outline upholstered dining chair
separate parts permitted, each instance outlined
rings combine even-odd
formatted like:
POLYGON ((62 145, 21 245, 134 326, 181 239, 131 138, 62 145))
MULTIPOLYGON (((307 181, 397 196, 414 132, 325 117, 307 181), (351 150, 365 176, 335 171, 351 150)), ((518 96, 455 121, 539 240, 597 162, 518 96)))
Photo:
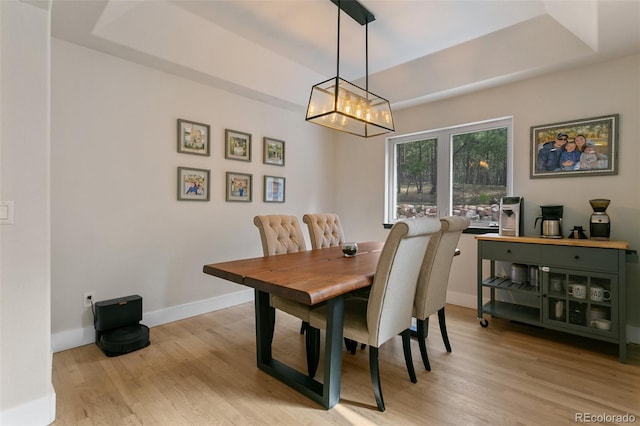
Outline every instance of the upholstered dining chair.
POLYGON ((345 242, 345 236, 342 224, 338 215, 333 213, 308 213, 303 216, 303 222, 307 225, 309 233, 312 249, 316 249, 328 247, 339 246, 345 242))
POLYGON ((460 216, 451 216, 439 219, 442 225, 439 235, 431 240, 427 249, 418 280, 414 302, 413 315, 416 319, 416 333, 424 366, 427 371, 431 370, 428 358, 425 340, 427 336, 429 316, 437 312, 443 341, 447 352, 452 352, 446 328, 445 313, 445 306, 447 289, 452 261, 456 253, 456 249, 461 233, 469 226, 470 222, 468 218, 460 216))
MULTIPOLYGON (((369 357, 370 371, 375 399, 379 410, 383 412, 385 408, 380 384, 378 350, 380 346, 398 334, 402 335, 403 346, 406 365, 412 382, 417 382, 411 357, 410 342, 410 327, 414 296, 421 265, 431 236, 439 232, 441 225, 438 220, 426 218, 412 218, 395 223, 387 237, 377 265, 370 294, 368 299, 356 297, 346 298, 344 302, 344 320, 343 333, 345 338, 369 344, 369 357)), ((326 328, 326 320, 327 306, 312 309, 310 317, 310 326, 316 328, 326 328)))
MULTIPOLYGON (((329 247, 339 246, 346 242, 343 226, 338 215, 334 213, 308 213, 303 216, 303 222, 307 225, 309 233, 312 249, 317 249, 329 247)), ((344 339, 347 350, 352 354, 356 354, 358 342, 344 339)), ((300 333, 303 333, 308 324, 303 322, 300 333)), ((367 346, 362 344, 362 350, 367 346)), ((356 296, 361 295, 357 291, 356 296)), ((368 290, 364 294, 368 294, 368 290)))
MULTIPOLYGON (((338 215, 331 213, 308 213, 303 216, 303 221, 307 226, 310 238, 312 249, 318 249, 328 247, 339 246, 345 242, 344 230, 338 215)), ((303 335, 309 323, 303 322, 300 332, 303 335)))
MULTIPOLYGON (((259 230, 264 256, 269 256, 306 250, 306 246, 304 236, 296 216, 280 215, 259 215, 254 217, 254 223, 259 230)), ((320 330, 309 327, 310 306, 280 297, 271 295, 270 303, 273 308, 281 310, 302 320, 303 324, 301 331, 305 333, 305 344, 308 372, 310 377, 314 376, 317 369, 320 338, 320 330)), ((272 337, 275 327, 275 311, 271 331, 272 337)))

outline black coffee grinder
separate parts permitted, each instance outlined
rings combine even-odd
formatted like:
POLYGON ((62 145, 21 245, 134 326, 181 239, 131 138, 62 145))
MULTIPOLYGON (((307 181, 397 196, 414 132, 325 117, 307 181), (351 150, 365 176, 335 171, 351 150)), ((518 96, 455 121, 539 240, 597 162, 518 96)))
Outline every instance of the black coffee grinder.
POLYGON ((588 201, 593 209, 593 212, 590 218, 590 239, 597 240, 608 240, 610 235, 610 221, 609 216, 605 213, 607 208, 611 201, 607 199, 593 199, 588 201))

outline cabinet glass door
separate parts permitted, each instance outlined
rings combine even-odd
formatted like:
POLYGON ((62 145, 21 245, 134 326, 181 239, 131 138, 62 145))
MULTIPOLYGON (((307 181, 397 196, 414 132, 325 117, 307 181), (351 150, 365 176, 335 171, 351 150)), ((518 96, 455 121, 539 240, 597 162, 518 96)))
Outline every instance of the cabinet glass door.
POLYGON ((543 322, 560 327, 576 329, 586 332, 600 334, 615 334, 617 325, 617 310, 612 308, 617 301, 616 291, 617 287, 616 277, 612 275, 593 273, 581 273, 574 270, 568 270, 556 268, 542 268, 543 294, 543 322))

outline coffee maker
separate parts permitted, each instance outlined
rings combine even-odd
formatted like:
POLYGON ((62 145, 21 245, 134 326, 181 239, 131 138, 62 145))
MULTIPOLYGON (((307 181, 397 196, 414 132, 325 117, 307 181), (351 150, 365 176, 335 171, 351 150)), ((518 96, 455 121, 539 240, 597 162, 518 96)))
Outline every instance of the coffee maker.
POLYGON ((541 220, 540 236, 543 238, 563 238, 562 227, 563 205, 546 205, 541 207, 541 216, 536 217, 534 224, 534 228, 536 227, 539 220, 541 220))
POLYGON ((499 230, 499 235, 504 236, 519 236, 523 235, 523 207, 524 201, 523 197, 515 196, 509 197, 502 197, 500 203, 499 230))
POLYGON ((610 222, 609 217, 605 212, 611 200, 605 199, 593 199, 588 201, 593 209, 593 212, 590 218, 590 238, 594 240, 608 240, 610 235, 610 222))

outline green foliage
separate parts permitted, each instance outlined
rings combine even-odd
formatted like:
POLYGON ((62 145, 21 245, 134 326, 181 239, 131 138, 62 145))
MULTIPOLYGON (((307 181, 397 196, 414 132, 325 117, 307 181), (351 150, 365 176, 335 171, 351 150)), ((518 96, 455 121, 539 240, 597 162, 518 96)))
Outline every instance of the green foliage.
MULTIPOLYGON (((492 202, 505 195, 507 174, 507 128, 497 128, 493 129, 454 135, 452 141, 453 204, 483 204, 492 202)), ((437 139, 429 139, 398 144, 396 149, 397 175, 397 202, 435 204, 437 191, 437 139)))
POLYGON ((457 135, 453 136, 453 177, 454 183, 491 185, 506 185, 507 137, 506 128, 498 128, 489 130, 457 135))
POLYGON ((399 144, 397 147, 397 154, 398 186, 397 191, 399 195, 404 187, 407 194, 411 186, 414 185, 418 194, 423 193, 424 185, 428 183, 435 184, 437 170, 436 163, 437 159, 436 152, 436 139, 432 139, 399 144))
POLYGON ((491 195, 487 193, 479 193, 475 195, 472 200, 472 204, 489 204, 491 201, 491 195))

